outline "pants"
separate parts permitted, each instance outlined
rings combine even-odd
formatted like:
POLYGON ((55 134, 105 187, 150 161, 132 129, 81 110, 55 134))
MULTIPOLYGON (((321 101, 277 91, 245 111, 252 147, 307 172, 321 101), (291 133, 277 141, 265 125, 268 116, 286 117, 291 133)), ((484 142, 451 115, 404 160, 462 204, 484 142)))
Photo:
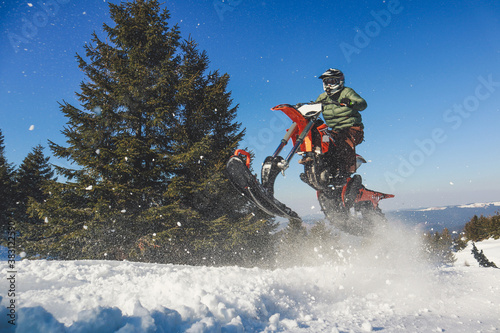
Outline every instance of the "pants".
POLYGON ((336 146, 334 149, 334 156, 332 156, 338 164, 339 170, 341 174, 350 175, 356 171, 356 154, 355 147, 363 141, 364 137, 364 133, 363 129, 359 126, 356 126, 336 131, 331 130, 331 134, 334 140, 336 146))

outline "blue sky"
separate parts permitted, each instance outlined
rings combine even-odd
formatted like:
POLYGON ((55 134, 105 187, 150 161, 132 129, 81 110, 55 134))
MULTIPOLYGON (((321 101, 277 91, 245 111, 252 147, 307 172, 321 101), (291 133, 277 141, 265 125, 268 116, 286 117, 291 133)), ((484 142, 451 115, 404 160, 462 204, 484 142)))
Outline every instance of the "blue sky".
MULTIPOLYGON (((185 39, 190 35, 209 56, 212 68, 231 75, 230 89, 235 103, 239 105, 239 120, 247 130, 246 144, 257 154, 253 165, 257 171, 266 155, 271 155, 289 124, 286 118, 269 109, 280 103, 292 104, 314 100, 322 91, 321 81, 317 77, 330 66, 344 70, 347 84, 367 100, 368 108, 362 113, 365 126, 365 142, 358 146, 358 152, 371 162, 358 169, 367 187, 397 196, 380 204, 384 210, 500 200, 498 168, 500 164, 500 64, 500 2, 493 0, 444 2, 407 0, 393 1, 278 1, 220 0, 195 1, 183 0, 163 3, 171 12, 171 25, 178 23, 185 39)), ((18 165, 36 144, 47 146, 47 139, 64 144, 64 138, 60 133, 66 121, 59 110, 58 103, 65 100, 78 106, 75 94, 84 78, 76 63, 75 53, 84 54, 83 47, 95 30, 102 38, 102 22, 110 23, 106 1, 49 0, 44 2, 34 1, 0 1, 0 126, 4 135, 8 160, 18 165)), ((299 180, 300 167, 293 162, 285 177, 277 181, 276 196, 302 214, 319 212, 314 192, 299 180)), ((64 165, 64 161, 52 159, 53 163, 64 165)))

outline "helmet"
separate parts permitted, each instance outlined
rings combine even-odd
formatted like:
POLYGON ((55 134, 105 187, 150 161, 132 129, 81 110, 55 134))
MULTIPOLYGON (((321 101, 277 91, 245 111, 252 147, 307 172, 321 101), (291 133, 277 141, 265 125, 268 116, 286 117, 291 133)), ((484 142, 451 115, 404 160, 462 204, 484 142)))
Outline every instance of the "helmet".
POLYGON ((323 87, 325 91, 328 95, 332 95, 343 89, 345 80, 344 75, 341 70, 330 68, 322 74, 319 78, 323 80, 323 87))

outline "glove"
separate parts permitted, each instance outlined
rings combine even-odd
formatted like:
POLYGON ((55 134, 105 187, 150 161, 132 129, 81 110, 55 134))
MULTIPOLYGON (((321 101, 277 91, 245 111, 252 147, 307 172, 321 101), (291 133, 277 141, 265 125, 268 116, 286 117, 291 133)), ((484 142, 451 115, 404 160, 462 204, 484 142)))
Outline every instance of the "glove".
POLYGON ((340 100, 340 103, 345 105, 343 106, 345 106, 349 107, 353 105, 352 101, 348 98, 344 98, 340 100))

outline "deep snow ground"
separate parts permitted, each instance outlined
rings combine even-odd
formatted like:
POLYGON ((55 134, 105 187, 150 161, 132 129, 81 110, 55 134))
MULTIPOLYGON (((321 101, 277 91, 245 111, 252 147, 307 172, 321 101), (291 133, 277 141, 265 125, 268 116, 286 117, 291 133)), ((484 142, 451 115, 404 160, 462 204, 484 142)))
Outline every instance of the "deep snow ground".
MULTIPOLYGON (((8 288, 5 277, 1 279, 0 294, 3 298, 0 310, 0 332, 35 332, 298 332, 495 332, 500 330, 500 269, 479 268, 468 248, 457 255, 458 259, 453 267, 435 267, 419 258, 420 244, 416 233, 396 224, 371 239, 368 244, 351 246, 356 241, 347 237, 343 238, 345 251, 339 253, 338 262, 310 267, 299 267, 271 270, 230 267, 216 268, 106 261, 22 261, 17 264, 16 301, 18 305, 16 327, 7 323, 8 288)), ((476 244, 490 260, 500 264, 500 241, 490 240, 476 244)))

